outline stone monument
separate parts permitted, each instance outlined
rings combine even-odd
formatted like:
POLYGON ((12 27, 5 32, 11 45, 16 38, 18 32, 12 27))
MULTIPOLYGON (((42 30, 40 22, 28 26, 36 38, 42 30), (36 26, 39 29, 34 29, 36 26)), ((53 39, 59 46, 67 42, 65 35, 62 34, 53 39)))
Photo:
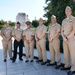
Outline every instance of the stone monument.
POLYGON ((21 24, 21 29, 25 30, 27 27, 25 23, 27 20, 28 19, 26 14, 24 13, 18 13, 16 17, 16 22, 20 22, 21 24))

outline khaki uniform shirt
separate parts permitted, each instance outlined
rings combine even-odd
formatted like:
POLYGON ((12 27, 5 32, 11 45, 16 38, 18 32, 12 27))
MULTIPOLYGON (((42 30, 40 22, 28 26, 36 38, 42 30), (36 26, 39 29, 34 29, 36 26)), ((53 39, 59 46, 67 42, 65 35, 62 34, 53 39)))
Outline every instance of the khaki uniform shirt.
POLYGON ((62 23, 62 31, 64 32, 64 36, 68 36, 72 31, 75 26, 75 20, 74 22, 75 17, 71 16, 71 18, 69 19, 65 18, 62 23))
POLYGON ((12 36, 12 29, 10 27, 6 28, 4 27, 3 29, 2 27, 1 34, 2 35, 6 38, 10 38, 8 37, 12 36))
MULTIPOLYGON (((41 25, 39 25, 36 30, 36 37, 38 37, 38 38, 44 33, 46 33, 47 29, 45 25, 39 26, 41 25)), ((45 36, 41 39, 45 39, 46 35, 45 36)))
POLYGON ((23 30, 21 29, 17 29, 17 28, 13 30, 12 35, 19 39, 22 38, 23 30))
POLYGON ((23 36, 27 36, 26 37, 27 40, 31 40, 31 38, 34 34, 35 36, 34 32, 35 31, 31 29, 27 29, 23 32, 23 36))
MULTIPOLYGON (((60 26, 57 22, 56 25, 54 25, 50 26, 49 31, 48 29, 48 33, 50 33, 50 38, 53 38, 56 33, 59 32, 60 32, 60 26)), ((58 38, 58 37, 57 36, 57 38, 58 38)))

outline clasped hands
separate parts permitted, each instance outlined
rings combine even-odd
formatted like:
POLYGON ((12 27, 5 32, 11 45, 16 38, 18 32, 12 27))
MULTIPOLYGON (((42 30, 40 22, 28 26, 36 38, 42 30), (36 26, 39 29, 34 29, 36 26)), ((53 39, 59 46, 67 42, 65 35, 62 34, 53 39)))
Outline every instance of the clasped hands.
POLYGON ((53 38, 49 38, 49 41, 52 42, 53 40, 53 38))

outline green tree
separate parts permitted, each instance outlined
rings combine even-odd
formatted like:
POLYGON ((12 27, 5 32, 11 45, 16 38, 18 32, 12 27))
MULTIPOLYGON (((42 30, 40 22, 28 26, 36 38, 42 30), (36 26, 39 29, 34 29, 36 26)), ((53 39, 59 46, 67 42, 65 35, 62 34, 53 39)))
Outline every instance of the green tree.
POLYGON ((15 22, 8 21, 10 26, 13 28, 15 27, 15 22))
POLYGON ((51 15, 56 15, 57 17, 57 22, 61 24, 63 19, 66 17, 65 14, 65 10, 66 6, 70 6, 72 9, 73 13, 72 13, 75 17, 75 2, 72 1, 74 0, 46 0, 47 5, 48 6, 44 7, 44 9, 46 13, 45 12, 44 17, 47 17, 48 18, 48 22, 50 22, 51 15))
POLYGON ((37 27, 39 25, 38 20, 33 20, 32 22, 32 26, 35 27, 37 27))
POLYGON ((0 20, 0 25, 4 25, 5 21, 4 20, 0 20))
MULTIPOLYGON (((1 30, 4 26, 5 21, 4 20, 0 20, 0 28, 1 30)), ((15 22, 9 21, 8 20, 10 27, 14 28, 15 26, 15 22)))
POLYGON ((47 26, 49 25, 49 22, 46 20, 44 20, 44 25, 47 26))
MULTIPOLYGON (((37 27, 39 24, 38 20, 33 20, 32 22, 32 26, 35 27, 37 27)), ((46 20, 44 20, 44 25, 47 26, 49 25, 49 22, 46 20)))
POLYGON ((4 25, 5 21, 4 20, 0 20, 0 29, 2 29, 4 25))

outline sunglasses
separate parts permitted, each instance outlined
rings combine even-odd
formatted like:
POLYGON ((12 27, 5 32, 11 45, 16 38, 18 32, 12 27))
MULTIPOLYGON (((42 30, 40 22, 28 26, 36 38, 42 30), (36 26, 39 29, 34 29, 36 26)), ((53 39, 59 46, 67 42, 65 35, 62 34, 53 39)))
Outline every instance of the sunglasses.
POLYGON ((31 24, 26 24, 29 25, 31 24))

